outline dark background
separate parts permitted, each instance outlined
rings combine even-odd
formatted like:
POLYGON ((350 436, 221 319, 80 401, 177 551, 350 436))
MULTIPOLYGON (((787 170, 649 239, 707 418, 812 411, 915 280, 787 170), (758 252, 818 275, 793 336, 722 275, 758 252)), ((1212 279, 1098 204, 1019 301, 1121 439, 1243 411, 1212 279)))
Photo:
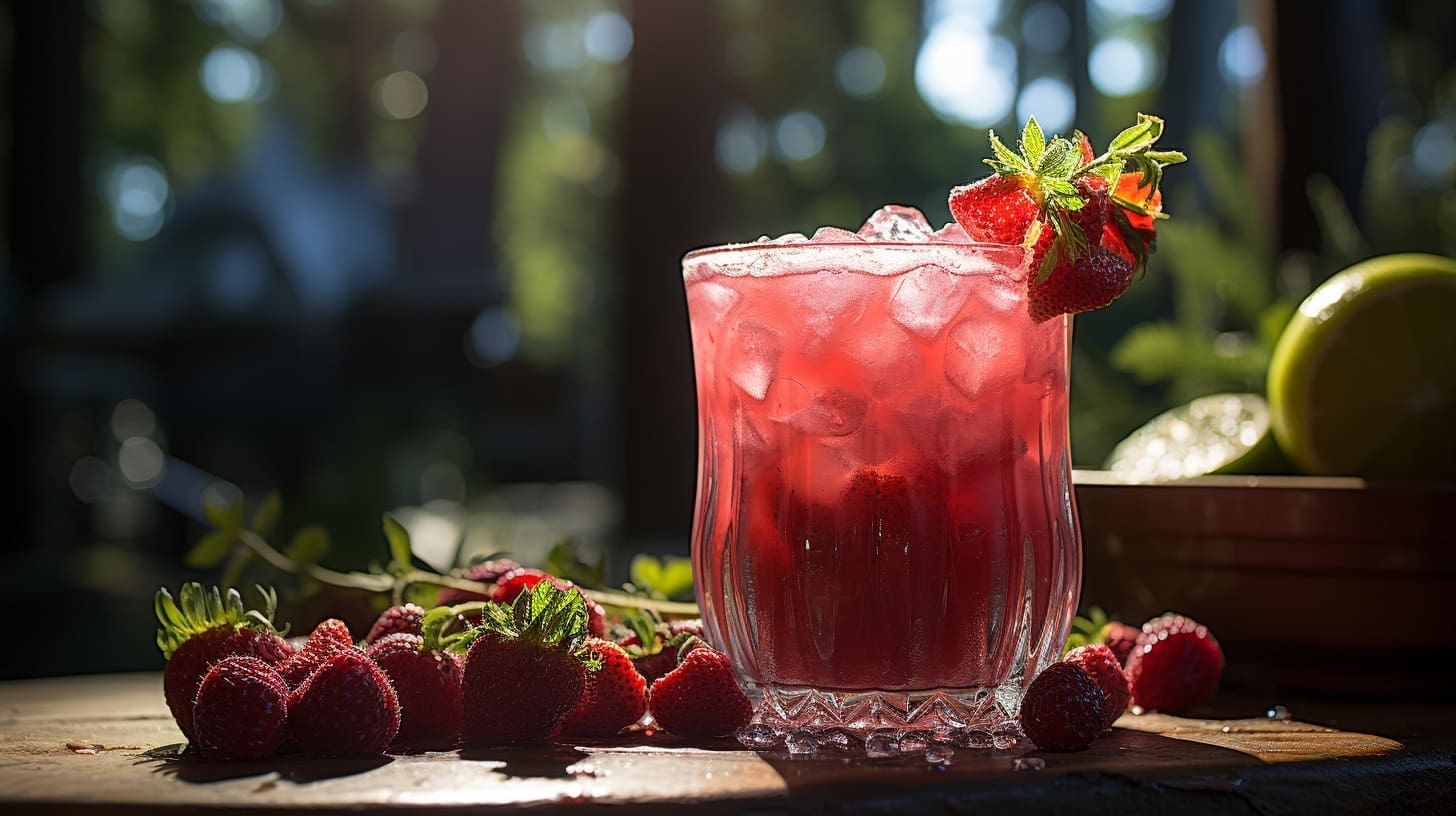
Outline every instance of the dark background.
POLYGON ((1170 404, 1214 390, 1260 390, 1271 339, 1295 302, 1342 263, 1385 249, 1456 251, 1456 10, 1445 2, 1234 3, 1160 0, 764 1, 255 0, 12 2, 0 6, 0 334, 4 347, 6 480, 0 589, 50 631, 85 624, 90 649, 45 637, 29 659, 0 666, 0 676, 156 667, 149 599, 157 586, 217 577, 217 570, 188 570, 182 558, 203 530, 203 498, 283 497, 282 535, 316 523, 330 531, 329 566, 357 569, 384 558, 379 513, 396 512, 426 559, 442 569, 480 552, 509 550, 528 562, 561 536, 575 537, 620 580, 631 552, 687 552, 695 452, 691 364, 678 261, 688 248, 834 224, 852 228, 883 202, 918 205, 940 223, 948 187, 982 174, 986 127, 1010 132, 1032 112, 1052 131, 1082 127, 1100 146, 1143 109, 1168 119, 1165 142, 1194 156, 1166 185, 1172 222, 1148 278, 1114 307, 1078 320, 1073 397, 1074 459, 1094 467, 1121 436, 1170 404))

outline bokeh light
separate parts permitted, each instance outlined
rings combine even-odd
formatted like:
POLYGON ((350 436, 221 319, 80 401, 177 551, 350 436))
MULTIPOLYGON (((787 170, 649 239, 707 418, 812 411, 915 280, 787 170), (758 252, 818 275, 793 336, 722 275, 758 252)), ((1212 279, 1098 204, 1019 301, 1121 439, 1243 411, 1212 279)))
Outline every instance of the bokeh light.
POLYGON ((1071 31, 1070 21, 1064 9, 1058 5, 1044 0, 1033 4, 1025 11, 1022 18, 1021 29, 1023 40, 1029 49, 1042 53, 1057 53, 1067 45, 1071 31))
POLYGON ((780 118, 774 127, 774 145, 776 153, 783 158, 790 161, 802 161, 812 158, 823 149, 826 137, 825 128, 819 116, 807 111, 794 111, 780 118))
POLYGON ((157 483, 163 474, 165 463, 165 457, 160 447, 152 439, 144 437, 132 437, 123 441, 118 452, 118 469, 125 481, 133 487, 148 487, 157 483))
POLYGON ((377 82, 372 97, 377 112, 384 117, 392 119, 410 119, 422 113, 428 102, 428 89, 422 78, 412 71, 397 71, 386 76, 377 82))
POLYGON ((1045 132, 1064 134, 1072 127, 1076 112, 1076 102, 1074 90, 1066 80, 1055 77, 1040 77, 1028 83, 1019 93, 1016 109, 1016 120, 1023 123, 1034 114, 1045 132))
POLYGON ((559 71, 577 68, 583 65, 586 58, 584 25, 579 20, 538 24, 530 27, 523 38, 523 48, 528 61, 536 68, 559 71))
POLYGON ((1167 16, 1173 6, 1173 0, 1092 0, 1090 9, 1093 13, 1115 18, 1131 17, 1149 21, 1159 20, 1167 16))
POLYGON ((496 306, 481 311, 473 321, 468 331, 466 340, 467 356, 473 364, 482 367, 496 365, 514 358, 519 350, 521 338, 520 330, 514 318, 506 311, 496 306))
POLYGON ((119 401, 113 408, 110 424, 114 436, 120 441, 131 437, 150 436, 156 428, 156 416, 146 404, 136 399, 129 398, 119 401))
POLYGON ((200 69, 200 78, 203 88, 210 98, 221 103, 236 103, 258 101, 266 97, 270 89, 264 63, 252 52, 245 48, 232 45, 223 45, 215 48, 206 55, 200 69))
POLYGON ((605 63, 619 63, 630 54, 634 39, 631 24, 623 15, 615 12, 601 12, 591 16, 586 22, 583 32, 585 52, 593 59, 605 63))
POLYGON ((260 41, 276 31, 285 17, 281 0, 194 0, 194 6, 200 18, 212 24, 223 26, 234 36, 250 42, 260 41))
POLYGON ((915 65, 915 81, 920 94, 938 115, 945 119, 981 127, 997 123, 1011 113, 1015 98, 1017 60, 1014 47, 1005 39, 991 35, 980 23, 969 17, 952 16, 934 24, 920 49, 915 65))
POLYGON ((715 154, 719 166, 730 173, 743 174, 752 172, 764 157, 768 146, 766 129, 760 120, 749 111, 740 111, 729 116, 719 128, 716 139, 715 154))
POLYGON ((1412 162, 1417 170, 1434 181, 1442 181, 1456 166, 1456 135, 1444 121, 1437 120, 1426 124, 1417 131, 1412 142, 1412 162))
POLYGON ((1232 30, 1222 41, 1219 51, 1219 63, 1221 75, 1228 83, 1246 86, 1257 84, 1263 77, 1266 69, 1266 56, 1258 31, 1251 26, 1241 26, 1232 30))
POLYGON ((1094 87, 1102 94, 1113 97, 1130 96, 1148 90, 1157 78, 1156 59, 1150 44, 1144 40, 1118 36, 1107 39, 1094 46, 1089 57, 1089 76, 1094 87))
POLYGON ((878 51, 870 47, 863 46, 850 49, 842 54, 836 64, 835 76, 838 87, 850 96, 862 98, 872 96, 883 87, 886 77, 886 66, 883 58, 878 51))
POLYGON ((113 224, 121 235, 136 242, 146 240, 157 234, 165 222, 171 187, 159 163, 143 157, 122 163, 115 167, 109 176, 108 199, 111 206, 113 224))

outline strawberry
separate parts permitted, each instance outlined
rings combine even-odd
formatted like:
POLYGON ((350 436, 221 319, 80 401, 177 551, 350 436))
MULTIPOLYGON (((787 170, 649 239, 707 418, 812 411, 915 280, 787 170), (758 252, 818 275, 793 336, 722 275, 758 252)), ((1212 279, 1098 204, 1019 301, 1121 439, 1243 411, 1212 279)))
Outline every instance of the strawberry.
POLYGON ((302 750, 317 754, 339 756, 382 753, 394 740, 400 725, 400 706, 394 687, 378 666, 359 650, 352 647, 332 653, 291 695, 288 702, 290 732, 302 750))
POLYGON ((1113 723, 1128 707, 1131 697, 1128 680, 1116 655, 1107 645, 1099 643, 1074 648, 1064 657, 1064 661, 1082 669, 1097 683, 1103 694, 1102 719, 1102 733, 1110 732, 1113 723))
POLYGON ((1064 313, 1075 313, 1103 307, 1111 303, 1128 289, 1134 277, 1134 264, 1113 252, 1099 247, 1071 262, 1058 263, 1046 279, 1032 286, 1029 291, 1028 308, 1033 321, 1040 322, 1064 313))
MULTIPOLYGON (((522 567, 510 558, 497 558, 484 561, 470 566, 464 570, 460 577, 486 584, 495 584, 503 576, 522 567)), ((440 589, 437 601, 437 605, 452 605, 474 601, 491 601, 490 595, 447 587, 440 589)))
POLYGON ((584 646, 587 635, 587 612, 583 596, 545 581, 520 593, 511 605, 492 603, 485 607, 481 626, 468 632, 452 649, 468 645, 463 675, 463 744, 469 747, 530 742, 548 738, 578 704, 585 686, 587 669, 597 661, 584 646))
POLYGON ((1101 630, 1100 640, 1107 645, 1116 657, 1120 665, 1126 667, 1128 658, 1136 643, 1137 639, 1141 633, 1140 629, 1118 621, 1108 621, 1101 630))
MULTIPOLYGON (((525 590, 533 587, 543 581, 555 578, 542 570, 531 568, 518 568, 500 576, 497 580, 497 587, 489 600, 496 603, 510 604, 525 590)), ((560 582, 552 581, 559 586, 560 582)))
POLYGON ((319 623, 307 638, 302 647, 280 666, 280 671, 290 688, 296 689, 331 656, 340 651, 358 651, 353 642, 351 633, 344 622, 334 617, 319 623))
POLYGON ((396 633, 384 636, 369 648, 368 654, 391 681, 400 704, 400 724, 394 745, 426 749, 450 749, 458 742, 463 711, 461 683, 464 668, 459 654, 446 651, 439 635, 441 626, 450 616, 450 610, 440 607, 425 616, 424 634, 396 633))
POLYGON ((1008 244, 1021 244, 1032 221, 1038 214, 1038 204, 1020 177, 1011 175, 992 175, 971 184, 957 187, 950 193, 949 204, 953 216, 972 240, 1008 244))
POLYGON ((588 673, 580 700, 560 727, 561 735, 571 737, 610 737, 639 720, 647 709, 647 683, 622 648, 615 643, 597 638, 588 638, 585 646, 601 661, 601 669, 588 673))
POLYGON ((1089 139, 1079 131, 1074 133, 1075 144, 1058 136, 1048 141, 1033 116, 1022 131, 1019 153, 1008 149, 992 132, 991 143, 995 157, 985 160, 997 174, 951 191, 949 202, 953 216, 973 239, 1025 245, 1031 249, 1032 278, 1028 284, 1029 311, 1034 321, 1103 307, 1124 292, 1135 274, 1144 270, 1154 239, 1154 220, 1162 215, 1160 185, 1163 167, 1187 160, 1181 152, 1151 149, 1162 133, 1162 119, 1140 114, 1137 123, 1114 138, 1105 154, 1094 157, 1089 139), (1137 171, 1122 172, 1130 161, 1137 171))
POLYGON ((1040 749, 1050 751, 1074 751, 1086 749, 1104 731, 1103 694, 1095 680, 1080 667, 1066 662, 1057 662, 1050 665, 1035 678, 1022 700, 1019 717, 1024 732, 1040 749))
POLYGON ((589 636, 604 638, 606 633, 605 612, 599 603, 589 598, 572 582, 563 580, 540 570, 529 568, 520 568, 504 575, 499 579, 496 591, 492 597, 492 602, 509 604, 524 590, 535 586, 543 581, 548 581, 560 589, 573 590, 582 597, 588 613, 589 636))
POLYGON ((425 610, 416 604, 407 603, 402 605, 393 606, 382 612, 371 628, 364 642, 371 645, 389 634, 404 633, 417 635, 421 634, 421 621, 425 614, 425 610))
POLYGON ((225 595, 216 587, 206 590, 200 583, 190 582, 181 587, 176 601, 164 587, 155 596, 155 611, 161 625, 155 642, 168 662, 164 672, 164 696, 178 726, 189 742, 194 741, 193 706, 199 686, 214 663, 231 656, 252 656, 271 664, 278 664, 289 658, 292 650, 271 621, 276 605, 276 595, 270 590, 258 589, 265 601, 264 610, 245 610, 241 596, 235 589, 229 589, 225 595))
POLYGON ((1220 646, 1206 627, 1187 617, 1171 612, 1146 622, 1128 660, 1127 668, 1134 704, 1145 710, 1157 710, 1173 713, 1184 712, 1212 697, 1217 688, 1224 664, 1224 657, 1220 646))
POLYGON ((730 735, 747 724, 752 714, 751 705, 737 683, 734 670, 727 656, 704 645, 689 649, 676 668, 652 684, 649 700, 649 707, 658 725, 668 732, 685 739, 700 739, 730 735))
POLYGON ((205 758, 228 760, 254 760, 269 757, 275 753, 287 737, 289 691, 285 682, 273 666, 255 657, 226 657, 213 665, 200 684, 193 708, 193 720, 198 747, 205 758))

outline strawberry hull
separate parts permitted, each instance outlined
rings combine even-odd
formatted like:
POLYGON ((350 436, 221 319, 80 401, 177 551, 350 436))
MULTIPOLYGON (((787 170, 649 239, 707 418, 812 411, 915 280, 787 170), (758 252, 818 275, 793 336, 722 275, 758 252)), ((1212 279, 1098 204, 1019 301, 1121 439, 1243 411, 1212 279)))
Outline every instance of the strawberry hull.
POLYGON ((869 692, 921 696, 945 689, 973 697, 980 690, 1019 688, 1054 658, 1069 626, 1080 582, 1080 559, 1066 442, 1068 318, 1033 323, 1026 307, 1026 253, 1019 247, 935 241, 762 244, 700 251, 683 260, 697 374, 700 467, 693 542, 698 593, 710 641, 726 650, 742 675, 767 695, 813 689, 851 706, 869 692))

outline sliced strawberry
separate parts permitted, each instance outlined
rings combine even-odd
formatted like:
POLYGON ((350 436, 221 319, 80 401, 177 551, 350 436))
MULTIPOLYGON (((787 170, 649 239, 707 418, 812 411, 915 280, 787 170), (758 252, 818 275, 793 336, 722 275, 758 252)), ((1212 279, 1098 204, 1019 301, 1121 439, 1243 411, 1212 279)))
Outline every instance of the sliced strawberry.
POLYGON ((1216 691, 1224 664, 1224 657, 1220 646, 1205 626, 1183 615, 1169 613, 1144 623, 1140 637, 1128 660, 1127 671, 1135 704, 1144 709, 1176 713, 1187 711, 1211 697, 1216 691))

